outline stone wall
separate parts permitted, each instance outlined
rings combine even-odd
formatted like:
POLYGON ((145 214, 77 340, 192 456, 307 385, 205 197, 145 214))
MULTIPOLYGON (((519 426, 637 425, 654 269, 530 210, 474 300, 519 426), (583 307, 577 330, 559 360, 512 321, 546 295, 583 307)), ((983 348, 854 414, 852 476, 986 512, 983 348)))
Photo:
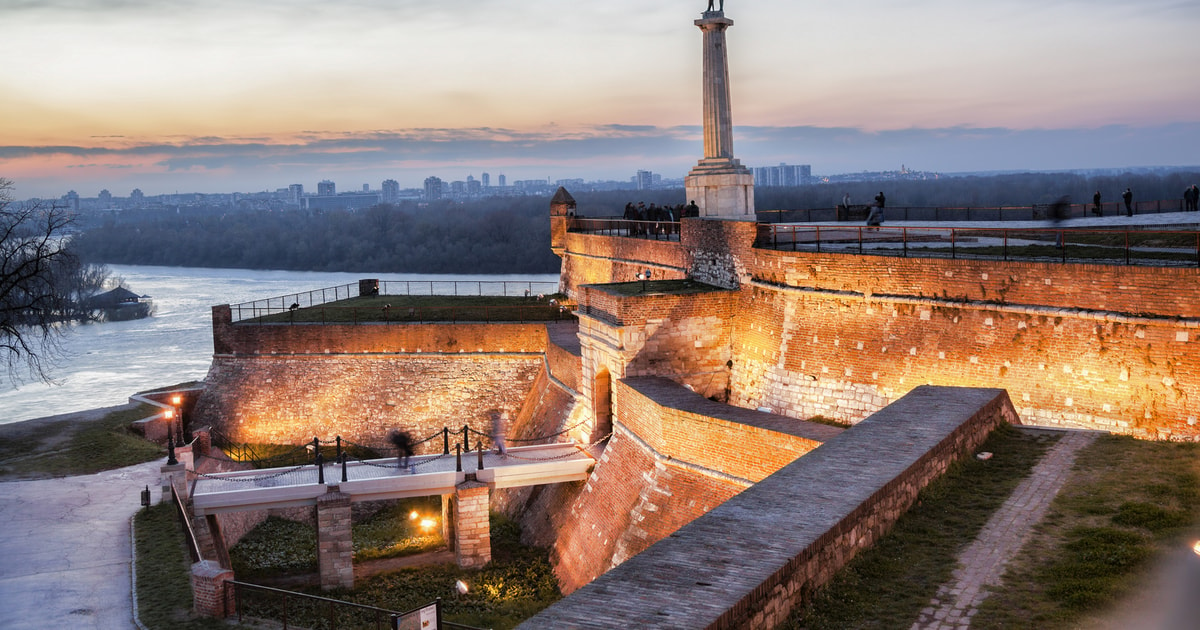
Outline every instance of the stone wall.
POLYGON ((681 279, 686 277, 686 263, 685 254, 679 243, 633 238, 621 238, 575 233, 570 233, 565 236, 566 248, 561 271, 561 286, 573 299, 578 299, 578 289, 584 285, 634 281, 638 273, 650 269, 655 279, 681 279))
POLYGON ((209 424, 236 442, 298 444, 317 436, 326 441, 338 435, 362 445, 387 447, 386 434, 400 427, 421 438, 447 427, 467 425, 488 433, 487 410, 498 409, 515 414, 521 409, 539 371, 543 369, 547 341, 545 325, 522 324, 378 325, 271 325, 231 324, 219 307, 214 309, 214 339, 218 350, 206 380, 208 386, 196 404, 194 422, 209 424))
POLYGON ((1019 421, 1003 391, 923 387, 715 508, 523 623, 519 628, 773 628, 784 622, 792 609, 827 581, 858 552, 873 545, 911 505, 919 491, 961 457, 968 455, 1001 423, 1019 421))

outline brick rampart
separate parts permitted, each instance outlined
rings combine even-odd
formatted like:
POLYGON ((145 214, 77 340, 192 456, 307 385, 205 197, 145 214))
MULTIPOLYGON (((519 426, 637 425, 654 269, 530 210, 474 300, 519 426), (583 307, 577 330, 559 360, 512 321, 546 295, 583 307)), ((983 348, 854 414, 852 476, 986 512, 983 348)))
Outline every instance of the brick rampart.
POLYGON ((872 545, 914 501, 918 492, 956 460, 971 452, 993 429, 1005 422, 1017 422, 1016 414, 1003 391, 923 387, 703 515, 522 624, 522 629, 683 628, 773 628, 785 621, 790 611, 862 550, 872 545))
POLYGON ((686 277, 686 254, 678 242, 571 233, 566 236, 566 250, 563 256, 561 287, 573 298, 578 298, 577 289, 583 285, 633 281, 640 272, 650 269, 655 279, 682 279, 686 277))

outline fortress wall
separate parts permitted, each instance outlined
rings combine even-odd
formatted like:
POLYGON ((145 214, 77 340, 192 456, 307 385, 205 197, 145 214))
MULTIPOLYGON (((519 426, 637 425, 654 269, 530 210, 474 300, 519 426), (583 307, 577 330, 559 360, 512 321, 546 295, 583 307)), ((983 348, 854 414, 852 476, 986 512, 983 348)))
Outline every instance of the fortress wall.
POLYGON ((874 257, 785 254, 759 251, 755 277, 789 281, 791 288, 757 282, 746 288, 733 335, 732 402, 746 407, 764 406, 795 417, 821 415, 853 423, 922 384, 1005 388, 1027 423, 1096 428, 1154 438, 1200 438, 1193 402, 1200 398, 1200 331, 1195 322, 1175 318, 1193 315, 1198 291, 1180 291, 1200 278, 1195 270, 942 260, 911 260, 874 257), (985 296, 1007 303, 983 302, 985 296))
POLYGON ((970 453, 1000 424, 1019 421, 1003 391, 922 388, 675 531, 641 553, 523 623, 519 628, 773 628, 784 622, 792 609, 826 582, 858 553, 874 544, 914 502, 918 492, 960 458, 970 453))
MULTIPOLYGON (((539 354, 394 354, 328 354, 269 356, 216 356, 205 381, 210 385, 197 403, 196 416, 238 442, 299 444, 315 437, 332 440, 336 435, 368 446, 385 445, 388 431, 401 427, 420 439, 448 425, 452 428, 467 424, 486 433, 491 427, 485 411, 494 408, 517 413, 544 364, 539 354)), ((435 440, 422 453, 441 448, 441 440, 435 440)))
POLYGON ((578 289, 584 285, 634 281, 637 274, 650 269, 654 279, 681 279, 686 277, 686 265, 683 251, 678 242, 649 240, 633 238, 571 233, 566 238, 567 249, 563 257, 561 283, 563 289, 573 298, 578 299, 578 289))

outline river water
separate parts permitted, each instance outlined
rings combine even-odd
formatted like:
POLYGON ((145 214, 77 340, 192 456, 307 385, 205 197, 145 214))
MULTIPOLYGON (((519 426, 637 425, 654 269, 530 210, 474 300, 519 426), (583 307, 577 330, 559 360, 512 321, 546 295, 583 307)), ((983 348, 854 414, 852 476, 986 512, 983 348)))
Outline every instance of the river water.
POLYGON ((51 369, 52 385, 37 381, 14 384, 5 380, 0 387, 0 424, 121 404, 137 392, 205 378, 212 357, 211 306, 221 304, 234 304, 311 290, 356 283, 361 278, 438 283, 476 281, 490 282, 507 281, 558 282, 558 275, 500 276, 476 275, 413 275, 239 270, 110 265, 113 275, 124 278, 131 291, 154 298, 155 315, 141 320, 72 325, 62 339, 60 355, 51 369))

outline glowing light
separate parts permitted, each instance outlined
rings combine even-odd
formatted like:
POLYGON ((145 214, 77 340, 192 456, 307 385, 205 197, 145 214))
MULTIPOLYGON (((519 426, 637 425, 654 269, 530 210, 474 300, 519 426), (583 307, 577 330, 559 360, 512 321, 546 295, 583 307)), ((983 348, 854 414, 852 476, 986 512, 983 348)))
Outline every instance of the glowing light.
POLYGON ((417 511, 412 511, 409 516, 410 520, 416 520, 420 517, 417 511))
POLYGON ((176 406, 180 405, 182 401, 182 396, 177 394, 171 397, 171 403, 176 406))
POLYGON ((437 523, 435 519, 429 518, 420 520, 420 525, 422 529, 430 529, 434 527, 437 523))
POLYGON ((456 591, 461 595, 466 595, 469 591, 468 585, 462 580, 456 580, 455 585, 456 591))
POLYGON ((1193 546, 1193 551, 1198 555, 1200 555, 1200 541, 1197 541, 1193 546))
POLYGON ((174 410, 168 409, 163 411, 163 417, 168 420, 173 419, 175 414, 174 410))

